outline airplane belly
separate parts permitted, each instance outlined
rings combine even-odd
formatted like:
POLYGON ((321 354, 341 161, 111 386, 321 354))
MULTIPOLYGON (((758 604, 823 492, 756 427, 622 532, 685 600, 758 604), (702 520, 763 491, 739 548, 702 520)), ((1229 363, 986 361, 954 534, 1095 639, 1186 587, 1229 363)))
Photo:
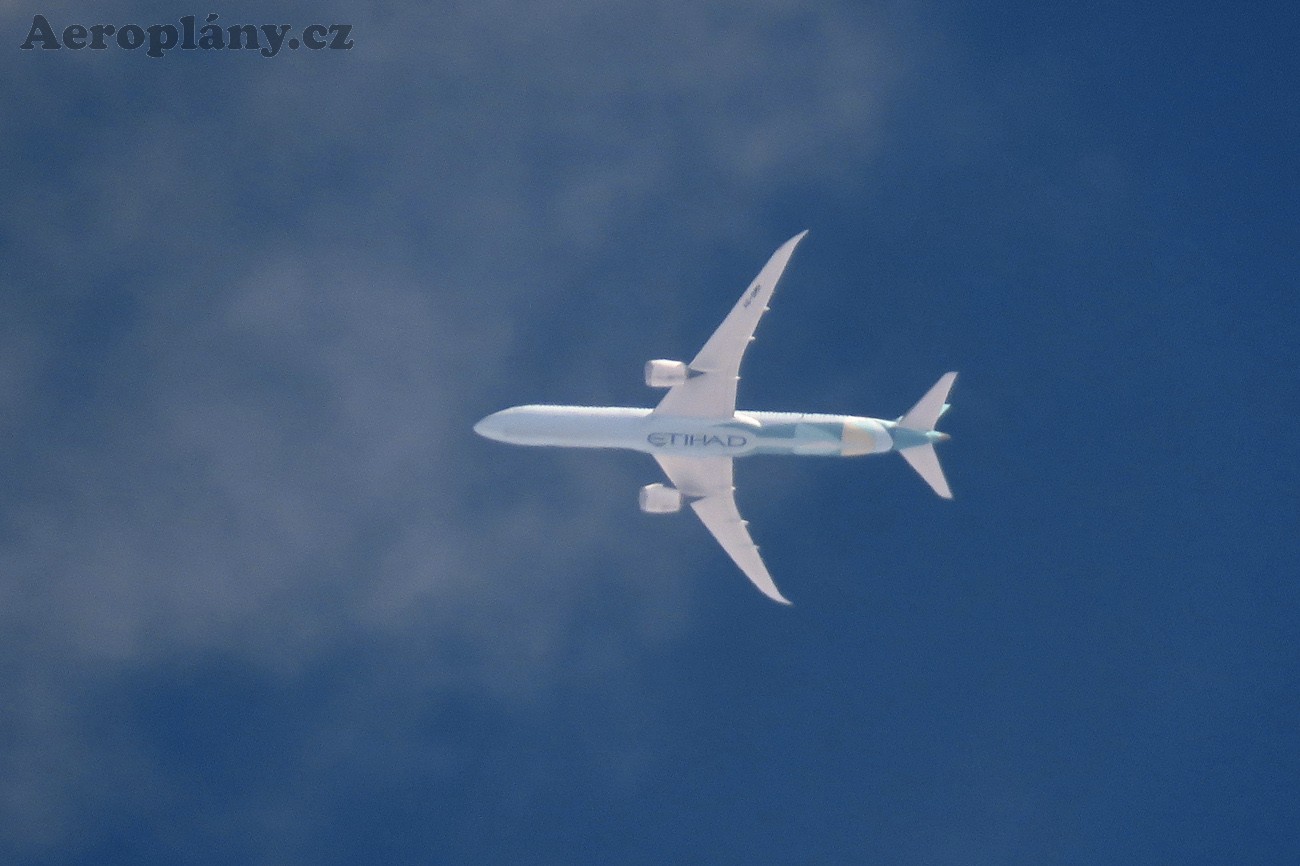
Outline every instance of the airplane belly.
POLYGON ((651 416, 645 425, 636 449, 652 454, 671 454, 677 456, 700 457, 716 456, 733 457, 742 456, 754 449, 757 439, 753 430, 741 425, 703 425, 692 423, 692 419, 672 418, 661 419, 651 416))
POLYGON ((814 456, 835 456, 841 454, 841 440, 835 425, 823 423, 799 423, 795 426, 791 452, 797 455, 814 456))
POLYGON ((639 435, 641 419, 649 410, 551 406, 523 406, 501 411, 481 421, 475 428, 480 434, 501 441, 522 445, 565 447, 613 448, 634 447, 639 435))

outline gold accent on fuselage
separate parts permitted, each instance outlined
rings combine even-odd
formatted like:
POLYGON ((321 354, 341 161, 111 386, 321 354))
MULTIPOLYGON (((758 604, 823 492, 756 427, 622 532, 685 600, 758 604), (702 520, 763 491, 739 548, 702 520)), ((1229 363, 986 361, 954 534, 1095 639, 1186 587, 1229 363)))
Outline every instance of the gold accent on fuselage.
POLYGON ((841 452, 842 456, 857 456, 889 450, 890 444, 887 432, 877 424, 869 425, 858 422, 849 421, 844 423, 841 436, 842 444, 841 452))

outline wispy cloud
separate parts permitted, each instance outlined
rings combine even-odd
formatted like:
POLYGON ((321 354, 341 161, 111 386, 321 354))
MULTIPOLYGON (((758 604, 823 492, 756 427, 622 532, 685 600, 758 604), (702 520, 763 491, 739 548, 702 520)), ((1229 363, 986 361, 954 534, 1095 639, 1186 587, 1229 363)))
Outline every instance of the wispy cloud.
POLYGON ((654 478, 620 460, 509 462, 467 432, 476 415, 528 387, 580 375, 600 382, 609 353, 645 323, 611 316, 584 345, 560 347, 566 368, 519 369, 513 353, 542 339, 538 313, 569 304, 574 285, 667 283, 690 271, 691 252, 734 241, 759 223, 762 202, 780 185, 829 184, 860 170, 874 136, 874 111, 902 61, 880 19, 847 8, 809 14, 787 4, 661 7, 558 3, 528 6, 486 4, 374 13, 357 23, 358 46, 349 56, 263 59, 192 57, 4 55, 5 113, 17 126, 2 147, 7 172, 0 327, 0 424, 14 444, 0 460, 0 586, 6 745, 0 759, 5 835, 26 845, 67 845, 72 820, 118 796, 148 802, 166 788, 166 774, 95 722, 95 684, 185 653, 217 653, 286 677, 361 632, 429 651, 405 676, 525 701, 555 679, 599 677, 679 632, 689 586, 679 576, 691 559, 630 534, 607 496, 654 478), (619 614, 595 613, 583 600, 593 591, 619 599, 619 614), (152 781, 125 796, 113 781, 144 776, 152 781), (575 632, 588 635, 590 654, 573 654, 575 632))

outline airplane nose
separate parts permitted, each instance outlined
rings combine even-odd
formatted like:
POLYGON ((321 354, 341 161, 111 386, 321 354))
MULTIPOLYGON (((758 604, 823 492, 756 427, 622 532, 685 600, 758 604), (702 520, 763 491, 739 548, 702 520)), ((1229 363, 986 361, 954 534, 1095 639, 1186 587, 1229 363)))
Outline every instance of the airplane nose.
POLYGON ((501 411, 488 416, 477 422, 473 427, 474 432, 483 437, 497 441, 501 441, 504 434, 501 411))

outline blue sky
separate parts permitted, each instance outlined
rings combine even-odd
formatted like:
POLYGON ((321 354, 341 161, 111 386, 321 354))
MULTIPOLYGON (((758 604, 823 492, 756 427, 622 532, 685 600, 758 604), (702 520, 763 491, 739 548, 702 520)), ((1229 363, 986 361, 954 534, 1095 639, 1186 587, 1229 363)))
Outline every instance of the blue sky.
POLYGON ((170 23, 176 18, 139 5, 0 7, 3 134, 0 147, 0 675, 0 859, 15 862, 505 862, 1264 863, 1299 859, 1297 440, 1297 71, 1289 6, 1136 11, 1123 4, 633 4, 488 2, 425 7, 223 6, 221 23, 352 22, 355 49, 267 58, 230 52, 19 51, 37 10, 55 23, 170 23), (473 437, 471 423, 500 407, 529 402, 650 405, 639 371, 647 357, 691 357, 778 243, 809 228, 745 362, 744 407, 899 415, 946 369, 960 370, 943 457, 957 500, 941 502, 895 457, 843 461, 754 459, 737 466, 740 505, 791 609, 757 594, 691 518, 640 515, 635 494, 659 472, 644 455, 517 449, 473 437))

